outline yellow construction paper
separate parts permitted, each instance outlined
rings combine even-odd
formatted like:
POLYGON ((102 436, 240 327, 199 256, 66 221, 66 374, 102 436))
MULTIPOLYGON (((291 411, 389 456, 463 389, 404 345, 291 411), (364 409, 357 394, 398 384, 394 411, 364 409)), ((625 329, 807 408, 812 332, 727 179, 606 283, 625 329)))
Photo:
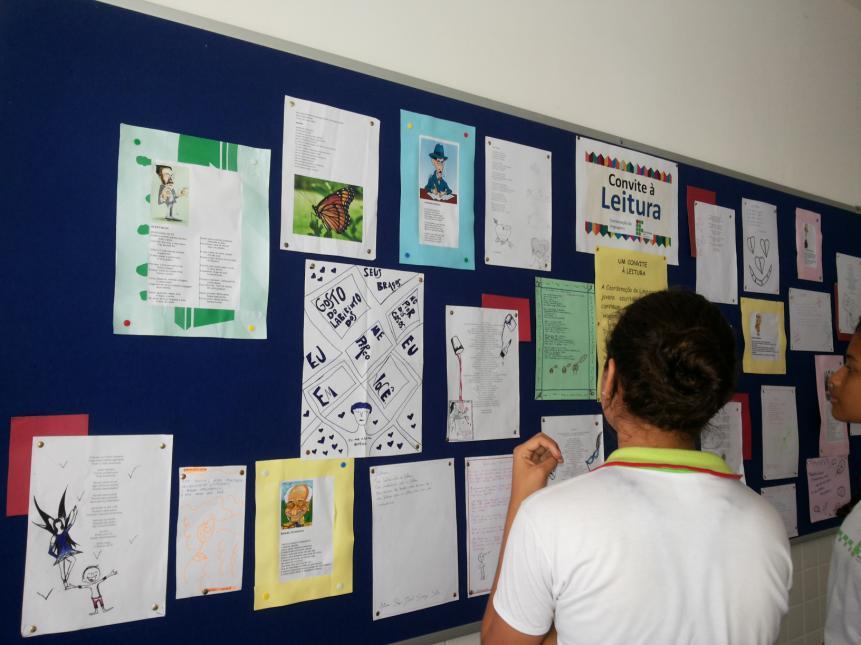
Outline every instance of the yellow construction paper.
POLYGON ((769 374, 786 374, 786 346, 784 304, 782 301, 771 301, 747 298, 741 298, 741 322, 744 339, 743 368, 744 373, 769 374))
POLYGON ((255 527, 255 574, 254 609, 258 610, 327 597, 351 593, 353 581, 353 553, 354 459, 313 460, 288 459, 256 462, 255 485, 256 508, 255 527), (279 547, 281 508, 281 482, 308 480, 322 477, 332 477, 334 488, 333 560, 331 574, 297 579, 285 582, 280 581, 279 547))
POLYGON ((595 249, 595 313, 598 366, 597 392, 601 392, 603 369, 606 359, 606 340, 616 321, 618 314, 624 307, 646 294, 668 288, 666 257, 629 250, 604 247, 600 247, 595 249))

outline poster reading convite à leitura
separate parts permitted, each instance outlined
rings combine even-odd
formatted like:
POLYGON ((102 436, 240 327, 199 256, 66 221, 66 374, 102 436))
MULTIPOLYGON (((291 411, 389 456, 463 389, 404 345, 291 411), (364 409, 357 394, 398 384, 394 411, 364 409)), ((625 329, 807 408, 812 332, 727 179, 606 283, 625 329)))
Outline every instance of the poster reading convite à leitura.
POLYGON ((625 249, 664 256, 669 264, 678 265, 678 164, 643 153, 582 137, 576 137, 576 228, 575 239, 577 251, 593 253, 597 247, 625 249))

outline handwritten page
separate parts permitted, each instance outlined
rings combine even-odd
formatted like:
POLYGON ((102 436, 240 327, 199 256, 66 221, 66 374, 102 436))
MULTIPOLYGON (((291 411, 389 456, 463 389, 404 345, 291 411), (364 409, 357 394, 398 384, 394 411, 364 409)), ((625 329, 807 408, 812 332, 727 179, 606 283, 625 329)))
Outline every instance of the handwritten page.
POLYGON ((599 246, 595 251, 595 297, 598 370, 597 391, 600 392, 604 364, 606 360, 606 342, 620 312, 626 306, 648 293, 667 289, 667 259, 660 256, 599 246))
POLYGON ((761 496, 773 506, 779 514, 783 522, 789 538, 798 536, 797 519, 796 484, 786 484, 777 486, 763 487, 761 490, 761 496))
POLYGON ((422 435, 422 406, 424 278, 421 274, 371 267, 307 260, 305 267, 304 332, 301 423, 301 458, 306 459, 382 456, 421 452, 422 435))
POLYGON ((552 219, 551 152, 499 139, 485 137, 485 196, 485 260, 486 264, 546 271, 551 271, 552 219))
POLYGON ((287 459, 261 461, 256 464, 255 570, 254 609, 258 610, 344 594, 352 593, 353 551, 354 461, 350 459, 310 460, 287 459))
POLYGON ((734 473, 744 476, 742 422, 742 406, 740 402, 731 401, 724 405, 712 419, 700 437, 702 450, 714 453, 722 458, 734 473))
POLYGON ((786 374, 786 343, 783 302, 769 301, 741 297, 741 319, 744 342, 743 369, 745 373, 770 374, 786 374))
POLYGON ((735 210, 701 202, 695 202, 696 248, 696 292, 713 302, 737 305, 738 295, 735 215, 735 210))
POLYGON ((831 412, 831 404, 828 383, 832 376, 843 366, 843 357, 838 355, 817 355, 814 360, 815 364, 817 397, 820 417, 819 456, 840 456, 849 454, 850 448, 847 432, 847 424, 834 418, 831 412))
POLYGON ((165 616, 171 472, 172 437, 168 435, 35 437, 33 445, 21 633, 24 637, 56 633, 165 616))
POLYGON ((777 209, 774 205, 745 198, 742 201, 742 216, 744 291, 770 294, 779 295, 779 274, 780 266, 778 248, 777 223, 777 209))
POLYGON ((535 400, 583 400, 596 398, 596 347, 595 322, 594 285, 580 282, 541 278, 536 278, 536 371, 535 400))
POLYGON ((88 414, 70 414, 68 415, 48 415, 12 417, 10 424, 9 457, 6 512, 7 516, 27 515, 30 503, 29 486, 32 452, 33 436, 79 436, 88 435, 88 414))
POLYGON ((541 430, 556 441, 562 451, 564 462, 558 465, 548 478, 548 485, 553 485, 591 471, 604 463, 603 419, 602 415, 590 415, 544 416, 541 420, 541 430))
POLYGON ((838 331, 842 334, 853 334, 861 316, 861 258, 840 253, 836 253, 836 262, 838 285, 838 300, 837 304, 838 316, 838 331))
POLYGON ((837 510, 849 502, 851 495, 848 461, 847 455, 839 457, 827 457, 811 458, 806 460, 811 522, 818 522, 836 517, 837 510))
POLYGON ((799 445, 795 387, 787 386, 761 386, 762 416, 761 420, 763 447, 763 480, 793 478, 798 476, 798 467, 799 445))
POLYGON ((372 505, 373 619, 378 620, 458 600, 458 566, 454 462, 453 458, 429 461, 400 463, 370 468, 371 501, 372 505))
POLYGON ((831 312, 831 297, 829 293, 789 288, 789 306, 791 349, 795 351, 833 351, 832 323, 831 312))
POLYGON ((376 118, 285 95, 281 213, 281 248, 285 250, 358 258, 371 261, 376 258, 376 243, 380 121, 376 118))
POLYGON ((179 505, 177 523, 176 558, 176 599, 241 590, 244 548, 246 466, 225 466, 221 467, 185 467, 179 469, 179 505))
POLYGON ((452 441, 468 441, 518 437, 520 432, 519 415, 519 345, 518 334, 519 316, 517 311, 468 307, 446 306, 446 356, 448 393, 447 416, 447 440, 452 441))
POLYGON ((797 272, 799 279, 809 280, 823 282, 822 251, 822 239, 820 214, 800 208, 796 208, 796 250, 797 272))
POLYGON ((512 467, 512 455, 466 458, 467 553, 468 571, 468 597, 489 594, 496 572, 511 489, 512 467))

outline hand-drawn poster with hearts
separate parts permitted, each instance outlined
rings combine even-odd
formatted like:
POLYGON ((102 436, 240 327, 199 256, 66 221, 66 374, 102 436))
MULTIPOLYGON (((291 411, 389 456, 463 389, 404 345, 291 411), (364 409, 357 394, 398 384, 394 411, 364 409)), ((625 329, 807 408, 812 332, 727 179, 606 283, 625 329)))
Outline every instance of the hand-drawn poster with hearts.
POLYGON ((301 458, 308 459, 381 456, 421 452, 422 434, 423 324, 423 274, 363 266, 307 260, 305 267, 304 325, 301 425, 301 458))
POLYGON ((779 295, 779 260, 776 216, 778 212, 775 205, 744 198, 742 201, 744 290, 749 292, 779 295))

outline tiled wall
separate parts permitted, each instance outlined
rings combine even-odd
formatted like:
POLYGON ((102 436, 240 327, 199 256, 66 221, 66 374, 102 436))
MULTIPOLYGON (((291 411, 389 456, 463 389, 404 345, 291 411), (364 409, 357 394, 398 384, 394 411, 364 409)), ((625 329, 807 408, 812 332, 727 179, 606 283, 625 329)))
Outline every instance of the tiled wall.
MULTIPOLYGON (((813 537, 802 542, 793 543, 791 548, 794 567, 794 575, 792 589, 790 595, 790 608, 782 623, 780 634, 776 643, 780 645, 820 645, 823 641, 827 579, 832 548, 835 537, 835 531, 829 531, 820 536, 813 537)), ((478 632, 448 640, 438 641, 437 645, 479 645, 480 641, 478 632)))
POLYGON ((792 543, 792 556, 794 567, 793 585, 790 595, 790 610, 784 618, 777 643, 781 645, 820 645, 823 641, 827 579, 832 548, 835 537, 835 531, 828 531, 821 536, 817 536, 800 543, 792 543))

